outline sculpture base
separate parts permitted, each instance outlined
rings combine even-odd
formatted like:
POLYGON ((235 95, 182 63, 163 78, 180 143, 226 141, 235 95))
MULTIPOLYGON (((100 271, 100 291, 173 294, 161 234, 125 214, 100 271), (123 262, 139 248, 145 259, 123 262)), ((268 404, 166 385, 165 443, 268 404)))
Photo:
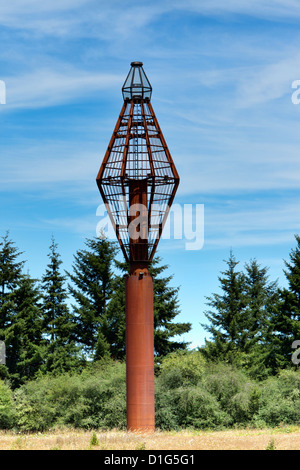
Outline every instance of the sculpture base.
POLYGON ((154 372, 154 324, 153 301, 153 280, 145 264, 137 264, 131 267, 131 273, 126 280, 126 375, 127 397, 127 430, 131 431, 154 432, 155 428, 154 372))

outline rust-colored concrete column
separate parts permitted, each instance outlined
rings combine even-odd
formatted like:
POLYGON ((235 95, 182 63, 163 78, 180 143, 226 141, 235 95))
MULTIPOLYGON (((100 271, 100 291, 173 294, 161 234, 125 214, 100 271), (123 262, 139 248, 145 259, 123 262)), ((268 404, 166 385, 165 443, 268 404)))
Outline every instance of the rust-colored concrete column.
POLYGON ((126 280, 126 371, 127 393, 127 430, 136 431, 154 432, 155 428, 154 374, 154 325, 153 302, 153 280, 145 264, 132 265, 131 273, 126 280))

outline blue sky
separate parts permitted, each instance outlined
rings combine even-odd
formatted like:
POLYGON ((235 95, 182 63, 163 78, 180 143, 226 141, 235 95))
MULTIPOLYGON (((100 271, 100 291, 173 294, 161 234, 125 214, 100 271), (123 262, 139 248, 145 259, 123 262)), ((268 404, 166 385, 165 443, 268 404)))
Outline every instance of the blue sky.
POLYGON ((6 105, 0 104, 0 235, 8 231, 27 260, 26 269, 35 277, 41 276, 48 261, 47 255, 52 233, 57 241, 65 269, 71 269, 74 253, 84 246, 85 239, 95 236, 97 222, 96 209, 101 202, 95 179, 122 105, 121 88, 129 70, 131 61, 141 60, 153 88, 152 103, 182 181, 175 200, 178 204, 205 204, 204 247, 197 251, 186 251, 184 240, 161 241, 158 251, 173 278, 173 286, 180 286, 181 313, 176 320, 192 322, 192 331, 184 337, 193 347, 203 344, 205 333, 200 324, 205 322, 205 297, 219 290, 218 276, 231 249, 242 266, 254 257, 262 266, 269 266, 270 281, 278 278, 280 285, 285 285, 284 262, 295 245, 294 234, 300 232, 299 194, 300 176, 300 106, 292 103, 292 83, 300 78, 300 3, 295 0, 209 0, 110 1, 92 0, 17 0, 0 4, 0 79, 6 83, 6 105))

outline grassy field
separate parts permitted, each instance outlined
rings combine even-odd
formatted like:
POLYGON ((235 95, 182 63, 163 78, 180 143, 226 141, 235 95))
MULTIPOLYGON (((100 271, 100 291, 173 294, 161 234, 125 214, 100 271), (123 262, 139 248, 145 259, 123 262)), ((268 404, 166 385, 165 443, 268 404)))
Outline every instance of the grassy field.
POLYGON ((152 434, 142 434, 117 431, 101 431, 59 430, 42 433, 22 434, 0 431, 0 450, 300 450, 300 427, 293 427, 289 426, 275 429, 249 430, 205 431, 156 432, 152 434))

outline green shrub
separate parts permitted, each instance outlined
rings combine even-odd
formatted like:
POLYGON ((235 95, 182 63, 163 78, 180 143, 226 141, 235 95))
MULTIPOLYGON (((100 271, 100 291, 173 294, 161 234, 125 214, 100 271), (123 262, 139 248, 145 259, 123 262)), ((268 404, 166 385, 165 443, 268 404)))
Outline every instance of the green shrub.
POLYGON ((174 401, 174 390, 169 390, 161 383, 158 378, 155 385, 155 423, 156 427, 162 430, 179 430, 180 425, 177 407, 174 401))
POLYGON ((170 387, 170 376, 175 377, 179 370, 174 368, 165 374, 161 374, 156 380, 156 403, 156 427, 165 430, 177 430, 180 428, 193 428, 197 429, 218 428, 230 425, 231 418, 226 412, 222 410, 216 398, 204 388, 200 381, 197 385, 188 385, 186 378, 184 381, 185 385, 181 386, 175 387, 176 383, 172 382, 170 387), (165 386, 167 381, 169 387, 165 386))
POLYGON ((122 429, 126 427, 126 385, 125 364, 121 363, 111 363, 103 369, 93 370, 82 377, 83 378, 82 399, 86 408, 78 427, 87 428, 104 428, 102 429, 117 428, 122 429))
POLYGON ((186 387, 177 389, 174 398, 176 405, 180 427, 187 428, 204 429, 226 427, 231 424, 231 418, 225 411, 221 409, 220 405, 216 399, 210 393, 203 389, 199 385, 196 387, 186 387))
POLYGON ((91 448, 93 446, 99 446, 99 441, 97 437, 96 432, 93 432, 93 433, 90 440, 90 444, 91 448))
POLYGON ((236 425, 244 425, 250 423, 257 412, 260 401, 260 393, 258 385, 254 381, 250 380, 244 372, 227 364, 212 364, 207 367, 202 381, 206 390, 215 397, 221 409, 231 418, 231 422, 236 425))
POLYGON ((9 429, 14 426, 15 416, 14 406, 12 393, 10 387, 0 380, 0 429, 9 429))
POLYGON ((300 374, 299 372, 284 370, 278 376, 267 379, 261 386, 261 392, 260 405, 255 417, 255 419, 265 423, 268 426, 274 427, 283 424, 300 424, 300 374))
MULTIPOLYGON (((273 427, 282 424, 300 424, 300 372, 284 370, 276 377, 269 378, 264 381, 256 382, 240 370, 225 364, 212 364, 204 362, 201 354, 193 352, 172 353, 162 361, 160 372, 155 379, 155 413, 156 427, 163 430, 177 430, 181 428, 210 429, 250 425, 258 427, 268 426, 273 427)), ((0 428, 7 429, 14 427, 22 431, 43 431, 55 426, 68 426, 92 430, 97 429, 126 428, 126 387, 125 364, 107 360, 94 364, 78 375, 45 376, 24 384, 12 394, 9 386, 0 381, 0 428)))
POLYGON ((273 439, 271 439, 269 443, 266 447, 266 450, 276 450, 275 440, 273 439))
POLYGON ((212 364, 207 367, 204 374, 203 378, 203 382, 207 390, 214 395, 216 399, 220 402, 223 407, 226 407, 232 397, 243 390, 248 380, 246 375, 242 371, 238 370, 227 364, 221 364, 212 364))
POLYGON ((47 376, 28 383, 22 386, 15 394, 17 418, 17 427, 23 431, 42 431, 57 425, 88 429, 117 427, 121 428, 126 425, 126 395, 125 366, 119 363, 115 364, 111 363, 93 368, 77 375, 64 374, 57 377, 47 376))
POLYGON ((50 390, 51 392, 51 380, 47 378, 42 379, 30 382, 16 390, 14 394, 16 415, 16 425, 18 429, 24 432, 35 431, 44 431, 54 425, 56 414, 56 406, 51 399, 50 390))
POLYGON ((160 370, 160 380, 169 388, 175 388, 186 385, 196 385, 202 376, 205 368, 205 360, 200 351, 176 351, 163 358, 160 370))

